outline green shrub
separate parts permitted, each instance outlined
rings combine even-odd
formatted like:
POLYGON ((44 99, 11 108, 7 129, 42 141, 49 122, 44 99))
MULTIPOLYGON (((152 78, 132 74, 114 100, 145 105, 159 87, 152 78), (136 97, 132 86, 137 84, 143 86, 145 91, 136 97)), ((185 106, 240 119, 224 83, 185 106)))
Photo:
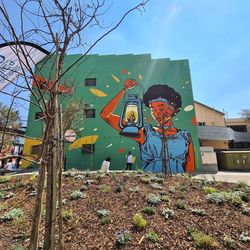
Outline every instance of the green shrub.
POLYGON ((227 248, 231 249, 235 249, 236 245, 234 240, 229 236, 225 235, 223 239, 224 244, 227 248))
POLYGON ((101 191, 102 192, 107 193, 111 191, 111 187, 108 185, 104 184, 99 187, 101 191))
POLYGON ((4 204, 3 202, 0 206, 0 212, 7 209, 8 205, 5 201, 4 204))
POLYGON ((62 218, 65 220, 71 220, 73 217, 73 213, 72 209, 68 210, 66 209, 62 209, 62 218))
POLYGON ((122 232, 118 232, 116 236, 116 244, 119 246, 123 246, 127 244, 127 242, 131 240, 131 238, 132 238, 130 233, 128 232, 130 231, 126 231, 122 232))
POLYGON ((237 188, 247 188, 248 186, 249 185, 245 182, 247 181, 238 181, 236 185, 237 188))
POLYGON ((100 218, 105 217, 110 215, 110 211, 106 209, 101 209, 103 210, 97 210, 97 213, 100 218))
POLYGON ((208 235, 198 231, 197 231, 190 232, 196 246, 200 248, 211 249, 215 248, 219 245, 218 244, 213 238, 211 235, 208 235))
POLYGON ((203 209, 192 209, 191 212, 196 215, 202 216, 206 216, 207 214, 207 212, 203 209))
POLYGON ((160 203, 161 201, 161 200, 160 196, 158 196, 154 194, 149 194, 148 196, 148 200, 147 201, 149 204, 156 205, 160 203))
POLYGON ((6 220, 13 220, 23 216, 23 212, 22 209, 18 208, 14 208, 8 212, 4 214, 5 215, 1 217, 1 219, 6 220))
POLYGON ((163 208, 162 213, 162 214, 166 219, 170 218, 174 216, 174 210, 172 210, 168 208, 163 208))
POLYGON ((176 207, 179 209, 185 209, 185 205, 184 201, 180 200, 177 200, 176 203, 176 207))
POLYGON ((106 217, 102 217, 101 220, 101 224, 103 225, 110 224, 112 222, 110 216, 104 216, 106 217))
POLYGON ((218 192, 216 188, 207 186, 204 186, 202 189, 207 193, 211 194, 212 193, 218 192))
POLYGON ((153 232, 155 231, 150 231, 147 236, 147 238, 150 242, 154 243, 158 241, 158 237, 157 233, 153 232))
POLYGON ((143 218, 143 216, 138 213, 136 213, 133 217, 133 222, 136 227, 142 229, 146 227, 147 225, 147 220, 143 218))
POLYGON ((83 192, 79 191, 73 191, 71 194, 71 199, 76 200, 81 198, 85 198, 85 194, 83 192))
POLYGON ((144 213, 150 215, 155 214, 155 209, 151 207, 147 206, 143 208, 142 211, 144 213))

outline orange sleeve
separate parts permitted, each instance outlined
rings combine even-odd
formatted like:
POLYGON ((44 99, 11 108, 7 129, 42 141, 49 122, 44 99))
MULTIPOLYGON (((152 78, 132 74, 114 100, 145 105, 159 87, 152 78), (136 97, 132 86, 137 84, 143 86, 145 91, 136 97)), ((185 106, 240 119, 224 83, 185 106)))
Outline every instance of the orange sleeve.
POLYGON ((194 173, 195 169, 195 163, 194 154, 194 150, 192 140, 190 137, 190 142, 188 148, 188 153, 186 161, 186 172, 190 173, 194 173))

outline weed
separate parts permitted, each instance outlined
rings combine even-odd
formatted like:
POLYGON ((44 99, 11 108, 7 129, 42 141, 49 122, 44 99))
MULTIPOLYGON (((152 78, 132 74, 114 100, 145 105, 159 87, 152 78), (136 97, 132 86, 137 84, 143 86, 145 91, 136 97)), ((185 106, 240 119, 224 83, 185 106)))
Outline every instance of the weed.
POLYGON ((147 238, 150 242, 155 243, 158 241, 158 237, 157 233, 153 232, 155 231, 150 231, 147 236, 147 238))
POLYGON ((111 191, 111 187, 109 185, 105 184, 102 185, 98 188, 102 191, 101 192, 107 193, 111 191))
POLYGON ((141 183, 146 184, 150 184, 150 182, 151 182, 149 177, 141 177, 140 180, 141 183))
POLYGON ((250 214, 250 207, 244 207, 243 212, 242 210, 242 214, 247 215, 249 216, 250 214))
POLYGON ((212 193, 218 192, 216 188, 207 186, 204 186, 202 189, 207 193, 211 194, 212 193))
POLYGON ((147 225, 147 220, 143 218, 143 216, 141 214, 137 213, 133 216, 133 222, 136 227, 142 229, 146 227, 147 225))
POLYGON ((142 169, 138 168, 135 170, 137 171, 135 172, 139 175, 144 173, 144 171, 142 169))
POLYGON ((115 189, 115 192, 118 193, 122 192, 123 188, 124 187, 120 184, 118 184, 115 189))
POLYGON ((123 246, 127 244, 129 240, 130 241, 132 239, 131 235, 129 231, 125 231, 121 232, 118 232, 116 235, 116 244, 119 246, 123 246))
POLYGON ((75 190, 77 191, 73 191, 71 194, 71 198, 72 200, 76 200, 81 198, 85 198, 86 195, 82 192, 80 191, 75 190))
POLYGON ((82 185, 80 188, 81 193, 82 192, 87 190, 88 188, 86 185, 82 185))
POLYGON ((101 219, 101 222, 104 226, 104 224, 109 224, 111 223, 110 212, 109 210, 104 209, 102 210, 97 210, 97 213, 100 219, 101 219))
POLYGON ((150 186, 155 189, 161 190, 162 188, 162 186, 160 184, 156 183, 151 183, 150 186))
POLYGON ((110 224, 112 221, 110 217, 111 216, 105 216, 107 217, 102 217, 101 220, 101 224, 103 225, 110 224))
POLYGON ((191 232, 191 235, 194 241, 196 246, 200 248, 211 249, 216 248, 218 245, 218 243, 214 240, 212 236, 210 235, 205 234, 199 231, 193 230, 195 231, 191 232))
POLYGON ((25 250, 25 248, 19 245, 15 245, 11 247, 11 250, 25 250))
POLYGON ((0 176, 0 183, 4 183, 9 181, 11 177, 5 176, 0 176))
POLYGON ((247 188, 248 186, 249 185, 245 182, 247 181, 238 181, 236 185, 237 188, 247 188))
POLYGON ((71 220, 72 219, 74 215, 73 214, 73 210, 72 209, 68 210, 66 209, 62 209, 62 216, 63 220, 71 220))
POLYGON ((185 209, 185 205, 184 201, 180 200, 177 200, 176 203, 176 207, 179 209, 185 209))
POLYGON ((128 190, 131 192, 139 192, 139 190, 140 190, 138 186, 134 187, 130 187, 128 190))
POLYGON ((236 245, 235 246, 235 242, 230 236, 226 235, 225 235, 223 239, 224 243, 226 247, 231 249, 235 249, 236 245))
POLYGON ((150 177, 151 182, 163 183, 164 182, 164 178, 158 176, 158 177, 153 175, 153 176, 150 177))
POLYGON ((162 213, 163 216, 167 219, 174 216, 174 211, 168 208, 163 208, 162 213))
POLYGON ((149 193, 147 202, 152 205, 156 205, 160 203, 161 201, 161 200, 160 196, 154 194, 150 194, 149 193))
POLYGON ((5 215, 1 217, 1 219, 6 220, 13 220, 23 216, 23 211, 19 208, 14 208, 8 212, 4 214, 5 215))
POLYGON ((150 215, 155 214, 155 209, 151 207, 147 206, 143 208, 142 211, 144 213, 150 215))
POLYGON ((207 212, 203 209, 193 209, 191 210, 192 214, 193 214, 201 216, 206 216, 207 214, 207 212))
POLYGON ((245 223, 246 225, 250 230, 250 219, 249 219, 248 220, 247 219, 245 223))
POLYGON ((166 202, 168 205, 169 207, 171 204, 171 200, 168 195, 163 195, 159 198, 161 198, 161 201, 166 202))
POLYGON ((1 204, 0 207, 0 212, 7 209, 8 208, 8 204, 5 202, 1 204))
POLYGON ((242 232, 239 238, 239 240, 245 243, 250 243, 250 236, 248 236, 248 234, 243 232, 243 234, 242 232))
POLYGON ((35 182, 37 178, 37 176, 38 175, 34 174, 30 176, 29 181, 31 182, 35 182))

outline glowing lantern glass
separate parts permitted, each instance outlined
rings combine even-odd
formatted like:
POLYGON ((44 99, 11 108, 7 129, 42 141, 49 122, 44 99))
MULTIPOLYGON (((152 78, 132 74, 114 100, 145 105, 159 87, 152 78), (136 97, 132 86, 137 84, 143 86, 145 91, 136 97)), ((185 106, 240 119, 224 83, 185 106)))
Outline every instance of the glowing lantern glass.
POLYGON ((123 107, 122 115, 120 117, 119 125, 121 129, 120 134, 126 136, 134 137, 138 137, 139 135, 139 131, 143 126, 142 107, 142 103, 140 99, 138 99, 136 95, 129 95, 123 107))

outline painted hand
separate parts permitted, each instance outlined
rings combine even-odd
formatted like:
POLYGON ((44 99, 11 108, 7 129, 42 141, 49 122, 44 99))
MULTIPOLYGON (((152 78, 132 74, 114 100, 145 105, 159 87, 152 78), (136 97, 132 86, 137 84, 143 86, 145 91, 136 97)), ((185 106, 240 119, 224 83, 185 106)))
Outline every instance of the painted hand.
POLYGON ((138 84, 136 80, 132 79, 126 79, 124 83, 124 88, 125 90, 134 88, 134 87, 138 84))

